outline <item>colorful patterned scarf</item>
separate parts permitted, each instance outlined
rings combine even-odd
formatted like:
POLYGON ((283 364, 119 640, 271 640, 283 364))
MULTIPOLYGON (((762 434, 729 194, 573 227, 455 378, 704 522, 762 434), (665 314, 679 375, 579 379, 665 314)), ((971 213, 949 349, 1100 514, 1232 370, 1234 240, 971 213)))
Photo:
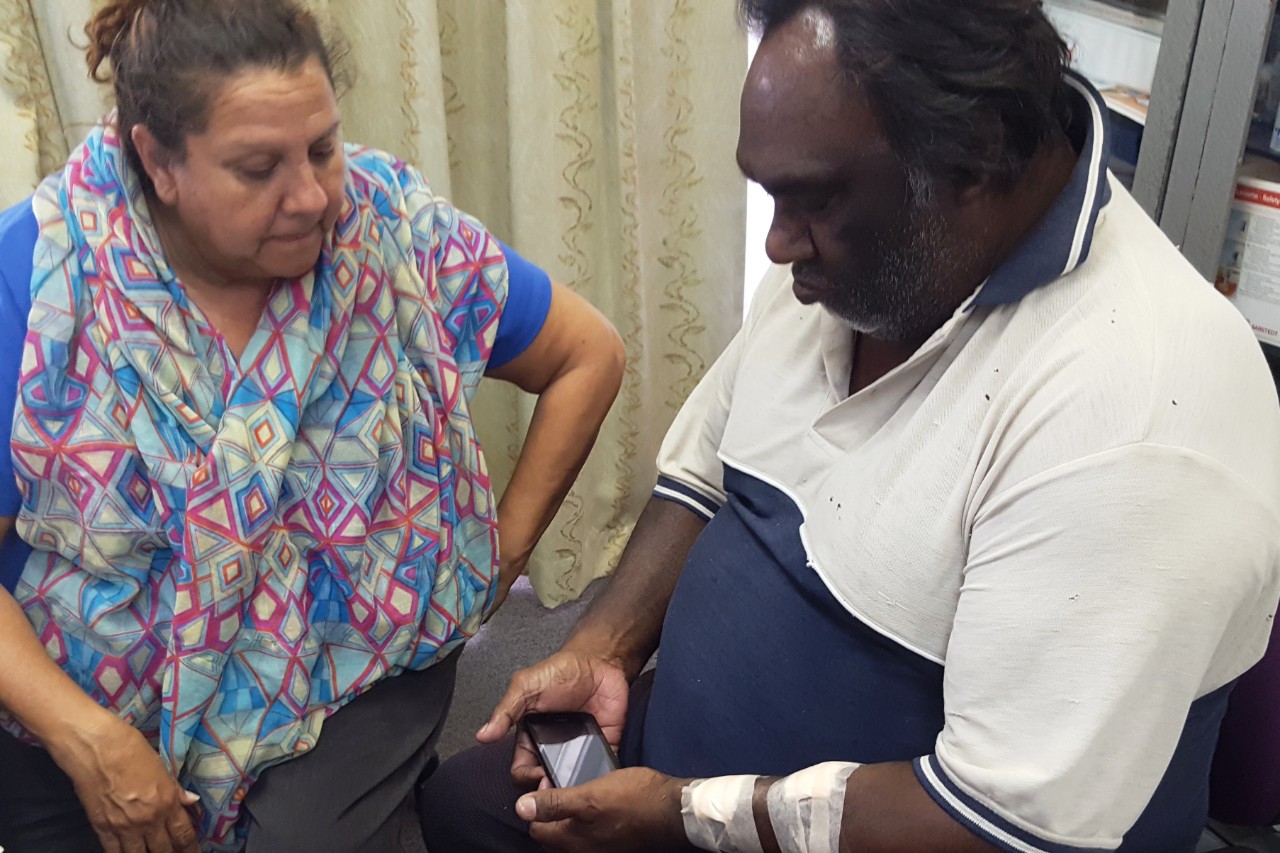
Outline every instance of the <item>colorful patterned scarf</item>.
POLYGON ((349 148, 343 210, 312 274, 277 284, 254 338, 238 361, 183 290, 162 257, 144 198, 110 123, 96 131, 34 198, 40 232, 12 452, 24 500, 17 531, 36 549, 15 594, 51 655, 93 698, 151 737, 184 786, 199 794, 206 813, 202 833, 210 850, 236 850, 239 803, 261 770, 314 746, 325 717, 383 678, 429 666, 477 630, 496 572, 494 496, 468 408, 492 346, 506 291, 506 265, 499 246, 480 225, 434 196, 417 171, 376 150, 349 148))

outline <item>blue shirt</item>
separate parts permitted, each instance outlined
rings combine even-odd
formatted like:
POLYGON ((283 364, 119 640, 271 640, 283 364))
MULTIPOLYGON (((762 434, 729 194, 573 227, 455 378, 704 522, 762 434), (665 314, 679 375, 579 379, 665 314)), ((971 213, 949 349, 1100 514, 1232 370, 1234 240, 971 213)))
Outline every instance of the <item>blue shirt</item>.
MULTIPOLYGON (((33 269, 33 253, 38 234, 38 223, 28 199, 0 213, 0 446, 8 446, 12 428, 27 322, 32 303, 30 285, 33 269)), ((491 370, 508 363, 526 350, 540 331, 549 312, 551 299, 550 279, 544 271, 503 244, 509 273, 508 294, 500 319, 497 335, 488 366, 491 370)), ((12 532, 0 546, 0 586, 12 590, 31 550, 12 532)), ((21 501, 14 476, 11 452, 0 452, 0 517, 16 517, 21 501)))

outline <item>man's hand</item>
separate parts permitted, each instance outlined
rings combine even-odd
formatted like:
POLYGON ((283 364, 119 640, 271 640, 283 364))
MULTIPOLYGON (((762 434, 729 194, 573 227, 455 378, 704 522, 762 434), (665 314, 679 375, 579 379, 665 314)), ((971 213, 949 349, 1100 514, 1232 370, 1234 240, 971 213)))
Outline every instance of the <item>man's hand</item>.
POLYGON ((200 848, 191 818, 186 810, 198 804, 198 796, 182 789, 141 733, 112 715, 104 713, 67 742, 47 744, 54 759, 73 781, 76 792, 106 853, 199 853, 200 848))
POLYGON ((522 796, 516 805, 517 816, 531 822, 530 836, 549 850, 570 853, 595 853, 606 850, 616 853, 680 850, 689 849, 681 812, 681 791, 690 780, 675 779, 646 768, 630 768, 614 772, 584 785, 565 789, 547 788, 522 796))
MULTIPOLYGON (((558 712, 585 711, 594 715, 607 741, 616 751, 620 743, 626 716, 629 686, 621 665, 604 658, 581 652, 563 650, 542 661, 514 674, 506 693, 496 706, 489 721, 476 735, 478 741, 490 744, 501 739, 527 712, 558 712)), ((545 775, 527 739, 523 735, 518 739, 511 775, 518 786, 535 787, 545 775)))

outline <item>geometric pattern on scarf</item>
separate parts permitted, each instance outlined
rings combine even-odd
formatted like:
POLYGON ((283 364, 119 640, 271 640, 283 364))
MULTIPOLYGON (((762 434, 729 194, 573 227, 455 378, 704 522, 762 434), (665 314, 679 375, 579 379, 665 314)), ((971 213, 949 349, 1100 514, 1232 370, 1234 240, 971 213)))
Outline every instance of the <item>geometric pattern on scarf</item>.
POLYGON ((492 593, 497 551, 494 497, 471 417, 470 400, 490 354, 507 289, 503 252, 482 226, 432 194, 420 173, 382 152, 348 146, 344 207, 312 273, 276 284, 256 334, 238 360, 189 299, 163 258, 144 196, 108 121, 40 188, 32 202, 40 224, 29 323, 12 444, 23 500, 17 530, 34 549, 15 594, 51 656, 94 699, 149 736, 184 785, 202 796, 202 837, 209 850, 237 850, 240 802, 262 770, 314 746, 325 717, 382 679, 429 666, 475 632, 492 593))

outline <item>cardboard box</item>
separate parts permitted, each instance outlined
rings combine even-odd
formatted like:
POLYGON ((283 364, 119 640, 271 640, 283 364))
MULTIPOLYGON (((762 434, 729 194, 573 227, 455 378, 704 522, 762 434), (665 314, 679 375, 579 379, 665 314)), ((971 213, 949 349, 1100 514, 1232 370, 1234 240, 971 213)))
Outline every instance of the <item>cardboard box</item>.
POLYGON ((1229 298, 1249 321, 1259 339, 1266 343, 1280 346, 1280 164, 1261 158, 1249 158, 1241 168, 1228 222, 1226 238, 1215 284, 1218 290, 1229 298))

